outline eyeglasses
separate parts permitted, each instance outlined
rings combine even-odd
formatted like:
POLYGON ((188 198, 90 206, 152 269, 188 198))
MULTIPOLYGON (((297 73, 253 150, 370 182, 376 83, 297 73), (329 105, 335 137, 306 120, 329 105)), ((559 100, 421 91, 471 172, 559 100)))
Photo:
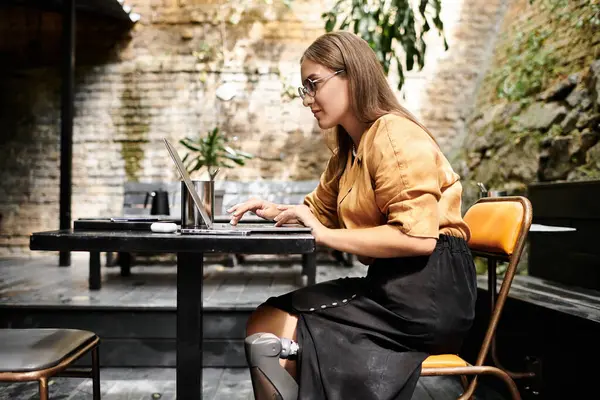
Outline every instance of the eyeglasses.
POLYGON ((315 96, 317 88, 316 83, 325 82, 340 73, 346 71, 342 69, 335 72, 330 75, 313 80, 307 78, 302 82, 302 86, 298 88, 298 92, 301 98, 305 99, 306 95, 313 97, 315 96))

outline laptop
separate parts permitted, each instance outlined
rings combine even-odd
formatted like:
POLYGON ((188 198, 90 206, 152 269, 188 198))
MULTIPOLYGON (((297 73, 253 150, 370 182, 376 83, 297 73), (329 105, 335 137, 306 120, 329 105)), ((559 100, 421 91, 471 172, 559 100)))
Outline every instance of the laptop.
POLYGON ((214 223, 206 211, 189 175, 182 162, 174 146, 164 137, 163 140, 171 158, 191 195, 194 203, 200 214, 202 219, 207 228, 194 227, 180 228, 181 234, 220 235, 240 235, 244 236, 253 233, 311 233, 311 228, 298 224, 286 224, 280 227, 275 226, 266 222, 264 223, 242 223, 238 225, 233 225, 226 223, 214 223))

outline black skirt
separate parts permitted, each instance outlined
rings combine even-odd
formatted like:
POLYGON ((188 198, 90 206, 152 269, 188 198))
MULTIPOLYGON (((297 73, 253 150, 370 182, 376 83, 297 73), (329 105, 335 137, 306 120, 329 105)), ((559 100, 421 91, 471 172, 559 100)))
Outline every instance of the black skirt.
POLYGON ((473 321, 476 297, 476 273, 471 253, 463 239, 441 235, 431 256, 376 260, 364 278, 344 278, 321 283, 268 299, 266 304, 298 316, 297 337, 300 347, 298 362, 299 399, 331 399, 389 400, 411 399, 420 373, 422 361, 430 354, 457 353, 473 321))

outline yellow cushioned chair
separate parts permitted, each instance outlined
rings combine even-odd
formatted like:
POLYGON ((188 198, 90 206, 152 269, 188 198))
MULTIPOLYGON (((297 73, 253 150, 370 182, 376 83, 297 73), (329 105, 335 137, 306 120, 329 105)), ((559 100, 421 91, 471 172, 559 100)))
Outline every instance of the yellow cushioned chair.
POLYGON ((465 391, 458 399, 472 399, 477 383, 477 375, 487 374, 499 377, 506 383, 513 399, 521 398, 513 377, 532 377, 529 373, 520 374, 509 372, 498 364, 495 353, 494 336, 524 245, 532 220, 532 206, 527 198, 519 196, 506 197, 482 198, 467 211, 464 218, 471 230, 471 237, 468 243, 473 255, 486 258, 488 262, 488 288, 492 312, 488 327, 475 364, 471 365, 457 355, 451 354, 429 356, 423 363, 421 376, 461 375, 465 391), (496 266, 498 261, 507 261, 508 265, 499 293, 496 293, 496 266), (483 365, 490 348, 494 362, 499 367, 483 365), (466 379, 466 375, 475 375, 469 384, 466 379))

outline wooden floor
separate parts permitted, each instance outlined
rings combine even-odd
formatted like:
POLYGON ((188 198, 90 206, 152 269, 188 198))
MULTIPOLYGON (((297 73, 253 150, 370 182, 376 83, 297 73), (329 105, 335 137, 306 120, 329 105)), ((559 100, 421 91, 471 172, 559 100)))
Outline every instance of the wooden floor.
MULTIPOLYGON (((25 306, 48 307, 119 309, 125 308, 176 309, 176 270, 174 265, 138 265, 132 268, 132 277, 121 277, 118 268, 102 268, 103 288, 99 291, 89 291, 88 286, 88 256, 84 253, 72 253, 72 267, 58 267, 58 258, 54 254, 29 259, 15 258, 0 258, 0 307, 11 307, 20 308, 25 306)), ((219 263, 205 263, 204 300, 205 309, 240 310, 252 310, 269 296, 281 294, 297 288, 300 274, 300 259, 283 260, 255 259, 249 258, 243 266, 228 269, 219 263)), ((103 368, 101 374, 102 398, 106 400, 175 399, 175 370, 171 368, 103 368)), ((204 368, 203 399, 214 400, 253 399, 250 379, 247 368, 204 368)), ((460 392, 460 384, 453 378, 426 377, 420 380, 413 399, 455 399, 460 392)), ((71 378, 55 378, 50 387, 51 399, 76 400, 91 398, 91 381, 71 378)), ((318 260, 317 282, 344 276, 364 276, 366 268, 358 264, 351 268, 335 265, 326 258, 318 260)), ((37 399, 37 385, 33 383, 0 383, 0 400, 22 400, 37 399)), ((502 397, 485 385, 480 385, 476 399, 502 399, 502 397)))

